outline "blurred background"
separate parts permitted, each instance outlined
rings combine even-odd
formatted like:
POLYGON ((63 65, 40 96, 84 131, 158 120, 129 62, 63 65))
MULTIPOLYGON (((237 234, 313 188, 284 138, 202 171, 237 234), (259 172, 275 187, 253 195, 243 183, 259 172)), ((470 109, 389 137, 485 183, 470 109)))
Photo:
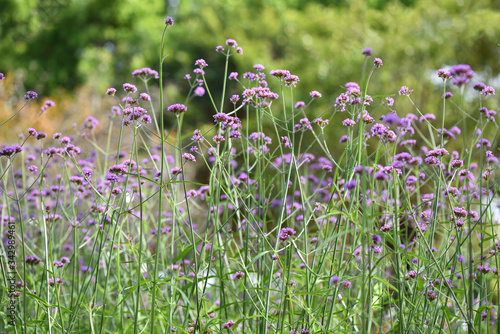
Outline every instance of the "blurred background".
MULTIPOLYGON (((80 126, 85 118, 91 115, 102 121, 115 101, 103 92, 109 87, 116 87, 120 93, 123 82, 132 82, 140 87, 140 81, 131 77, 133 69, 148 67, 158 70, 160 41, 166 15, 175 18, 175 25, 167 30, 165 45, 164 83, 167 97, 165 105, 184 101, 190 86, 182 79, 186 73, 192 73, 195 59, 204 58, 210 66, 205 69, 208 83, 216 100, 220 99, 225 58, 214 49, 232 37, 243 48, 244 54, 231 57, 229 71, 248 72, 257 63, 265 65, 267 74, 274 69, 287 69, 301 78, 293 95, 299 100, 309 101, 309 92, 315 89, 324 95, 307 110, 310 121, 332 106, 347 81, 361 82, 363 59, 362 50, 367 46, 373 48, 373 57, 380 57, 385 65, 371 79, 368 95, 395 95, 403 84, 414 90, 412 97, 423 113, 438 113, 441 109, 442 82, 434 76, 437 69, 463 63, 471 65, 476 75, 471 82, 481 81, 500 90, 500 0, 372 0, 360 1, 338 0, 199 0, 195 1, 165 0, 0 0, 0 69, 7 77, 0 86, 0 121, 5 120, 22 105, 22 97, 28 89, 38 92, 39 98, 17 116, 8 128, 3 127, 0 136, 3 144, 14 133, 24 132, 38 118, 41 103, 48 97, 58 105, 38 120, 35 127, 51 135, 68 129, 76 123, 80 126)), ((201 128, 212 122, 213 109, 207 95, 190 101, 185 124, 201 128)), ((405 99, 398 99, 394 107, 400 115, 416 111, 405 99)), ((335 130, 345 115, 340 115, 328 129, 334 141, 340 136, 335 130)), ((234 82, 229 82, 228 98, 242 89, 234 82)), ((448 112, 450 127, 462 117, 460 113, 448 112)), ((488 99, 488 108, 498 110, 497 97, 488 99)), ((270 88, 279 93, 278 81, 269 77, 270 88)), ((383 102, 383 97, 374 97, 373 107, 383 102)), ((458 96, 455 86, 449 89, 458 96)))

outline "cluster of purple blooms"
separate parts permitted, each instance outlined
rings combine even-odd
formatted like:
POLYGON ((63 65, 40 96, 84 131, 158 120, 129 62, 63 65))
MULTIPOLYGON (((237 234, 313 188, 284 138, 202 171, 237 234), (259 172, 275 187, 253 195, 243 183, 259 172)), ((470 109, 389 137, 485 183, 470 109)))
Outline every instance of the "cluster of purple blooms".
MULTIPOLYGON (((13 160, 21 151, 36 186, 25 190, 20 182, 22 174, 14 175, 14 186, 26 192, 27 211, 19 214, 34 219, 42 198, 45 222, 53 226, 77 229, 82 237, 76 241, 85 253, 94 236, 119 222, 116 217, 122 215, 134 222, 138 219, 149 229, 146 237, 148 249, 154 249, 155 237, 175 233, 179 240, 188 240, 189 233, 207 232, 237 242, 233 235, 247 233, 256 243, 260 239, 285 248, 271 250, 272 265, 281 266, 280 256, 291 250, 292 268, 287 286, 299 289, 302 283, 300 274, 314 266, 291 247, 304 244, 315 250, 325 244, 341 247, 343 256, 325 281, 334 291, 359 288, 357 276, 370 259, 381 261, 387 252, 401 254, 407 268, 401 277, 404 284, 426 281, 427 287, 420 292, 428 302, 440 298, 440 289, 451 288, 464 275, 453 267, 446 268, 448 278, 424 276, 421 264, 416 254, 424 233, 431 233, 434 222, 441 220, 450 227, 450 243, 456 243, 456 236, 467 231, 467 222, 480 223, 480 214, 473 209, 466 209, 468 202, 495 195, 490 188, 478 189, 476 180, 491 182, 498 160, 490 142, 476 131, 474 144, 486 166, 481 168, 447 146, 461 131, 456 125, 450 129, 434 127, 436 136, 442 137, 441 143, 428 148, 412 137, 424 125, 432 125, 437 118, 432 114, 399 114, 391 109, 387 114, 375 116, 375 110, 368 111, 375 99, 361 91, 359 83, 347 82, 344 91, 335 100, 334 111, 351 113, 341 123, 350 134, 340 139, 348 153, 357 129, 364 129, 365 133, 359 133, 361 145, 376 142, 393 153, 372 163, 367 161, 355 162, 341 172, 331 157, 317 156, 308 152, 296 152, 292 139, 295 131, 305 135, 314 132, 313 123, 322 129, 330 123, 328 119, 317 118, 312 122, 303 116, 289 133, 279 133, 273 148, 273 138, 261 131, 242 131, 242 121, 233 113, 216 112, 213 117, 217 132, 210 143, 200 129, 194 130, 190 151, 166 157, 166 168, 172 180, 207 157, 209 169, 223 156, 229 172, 211 185, 189 186, 180 202, 167 186, 165 196, 169 203, 169 210, 157 215, 137 210, 166 182, 158 166, 163 153, 160 145, 148 146, 148 155, 136 161, 122 151, 108 157, 100 174, 100 160, 96 151, 87 152, 77 146, 79 139, 56 133, 51 139, 58 142, 43 151, 39 147, 25 148, 17 144, 1 147, 0 155, 13 160), (348 246, 336 241, 323 242, 325 227, 345 229, 350 237, 360 231, 347 208, 359 204, 372 213, 366 248, 357 241, 348 246), (284 183, 285 196, 277 197, 266 180, 288 169, 297 174, 284 183), (206 227, 191 221, 185 208, 201 207, 200 217, 206 217, 206 227), (268 232, 266 223, 281 215, 285 215, 281 230, 268 232), (257 172, 248 166, 262 157, 269 169, 257 172), (69 201, 82 211, 76 212, 69 223, 65 201, 69 201), (403 228, 407 234, 397 243, 391 239, 396 228, 403 228), (405 195, 406 205, 389 190, 389 186, 398 188, 405 195), (445 182, 436 190, 429 180, 441 176, 445 182), (214 221, 226 219, 224 227, 214 233, 214 221), (246 167, 237 156, 247 154, 252 159, 246 167), (43 154, 47 166, 35 166, 34 161, 43 154), (232 192, 250 196, 230 198, 232 192), (341 271, 351 264, 355 272, 341 271), (303 242, 297 235, 306 235, 303 242), (395 216, 393 207, 400 209, 395 216), (237 219, 245 211, 248 215, 237 219)), ((253 72, 243 73, 241 81, 235 71, 228 79, 255 85, 230 98, 236 110, 237 103, 263 111, 280 97, 268 87, 263 65, 255 64, 253 72)), ((122 126, 151 123, 152 119, 140 103, 152 101, 148 93, 139 93, 135 85, 126 82, 122 87, 126 95, 114 109, 122 119, 122 126)), ((237 285, 246 284, 245 269, 236 261, 228 260, 226 254, 210 244, 205 244, 197 250, 211 262, 224 258, 230 265, 228 277, 241 280, 237 285)), ((499 240, 478 259, 475 272, 467 273, 469 278, 485 275, 498 275, 498 269, 490 266, 500 249, 499 240)), ((438 77, 458 85, 468 84, 474 73, 468 65, 456 65, 450 69, 437 71, 438 77)), ((183 259, 167 266, 164 272, 175 273, 181 285, 188 278, 197 277, 191 260, 183 259)), ((209 66, 204 59, 194 62, 196 78, 192 84, 193 95, 204 96, 204 69, 209 66)), ((124 232, 125 240, 119 247, 110 236, 103 246, 113 250, 137 247, 136 230, 124 232)), ((275 69, 269 73, 287 87, 294 88, 301 80, 287 70, 275 69)), ((227 55, 244 53, 235 40, 227 39, 226 47, 218 46, 216 50, 227 55)), ((314 90, 309 93, 312 102, 297 101, 293 112, 306 114, 309 104, 323 95, 314 90)), ((145 80, 158 79, 158 72, 142 67, 131 74, 145 80)), ((474 89, 482 94, 481 98, 495 94, 494 88, 476 82, 474 89)), ((188 111, 187 105, 177 103, 169 106, 166 111, 177 116, 188 111)), ((90 115, 83 124, 84 130, 96 131, 99 121, 90 115)), ((68 256, 51 261, 54 268, 65 268, 71 263, 68 256)), ((494 123, 496 112, 483 107, 479 111, 490 123, 494 123)), ((93 264, 83 261, 70 264, 79 266, 82 273, 92 273, 93 264)), ((30 128, 28 134, 38 140, 47 139, 47 133, 30 128)), ((43 260, 33 255, 25 258, 25 263, 34 266, 43 260)), ((284 281, 284 267, 272 274, 272 279, 284 281)), ((47 284, 64 286, 64 278, 49 278, 47 284)), ((69 236, 60 252, 74 252, 69 236)), ((435 256, 439 249, 430 244, 423 255, 435 256)), ((393 107, 395 100, 388 96, 381 102, 384 107, 393 107)), ((413 91, 404 85, 398 92, 400 96, 409 96, 413 91)), ((219 328, 230 330, 236 323, 228 319, 219 328)), ((383 67, 381 58, 374 58, 373 68, 383 67)), ((105 94, 115 97, 117 90, 110 87, 105 94)), ((461 255, 455 259, 459 265, 468 261, 461 255)), ((362 54, 369 58, 373 51, 367 47, 362 54)), ((193 321, 187 331, 193 333, 197 324, 193 321)), ((27 101, 35 98, 37 94, 27 93, 27 101)), ((167 18, 166 25, 173 25, 173 19, 167 18)), ((300 334, 308 334, 310 330, 302 329, 300 334)), ((102 268, 102 261, 94 265, 102 268)), ((171 333, 178 330, 172 325, 171 333)))

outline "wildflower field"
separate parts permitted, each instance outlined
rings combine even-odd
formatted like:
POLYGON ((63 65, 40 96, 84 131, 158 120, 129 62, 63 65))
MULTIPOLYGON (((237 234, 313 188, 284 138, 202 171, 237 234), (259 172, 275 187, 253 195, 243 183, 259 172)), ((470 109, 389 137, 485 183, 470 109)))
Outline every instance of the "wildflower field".
MULTIPOLYGON (((194 71, 184 77, 190 88, 186 100, 165 104, 163 63, 168 62, 163 39, 175 25, 170 16, 165 22, 157 69, 139 68, 132 73, 129 82, 102 93, 115 104, 110 111, 98 110, 67 133, 47 133, 35 124, 0 147, 0 256, 0 329, 5 333, 499 333, 499 227, 498 121, 489 106, 496 97, 494 88, 475 79, 473 69, 464 63, 433 71, 440 84, 441 104, 425 113, 412 101, 412 87, 392 87, 393 94, 381 95, 369 80, 384 70, 383 62, 370 47, 359 51, 359 81, 342 83, 343 93, 333 97, 319 87, 311 87, 308 101, 297 101, 294 96, 301 74, 256 64, 243 74, 228 70, 233 57, 245 57, 243 48, 232 38, 213 48, 225 62, 224 68, 214 68, 203 59, 193 59, 194 71), (190 101, 202 98, 213 110, 213 123, 205 130, 186 131, 184 116, 190 112, 190 101), (204 76, 210 71, 224 73, 221 94, 213 94, 204 76), (332 104, 324 110, 315 110, 317 99, 330 99, 332 104), (336 138, 326 135, 324 130, 333 125, 341 131, 336 138), (154 85, 159 85, 158 97, 152 94, 154 85), (240 92, 228 95, 229 87, 240 92), (341 116, 341 124, 331 124, 341 116)), ((42 100, 41 118, 49 118, 54 102, 27 91, 22 109, 0 121, 1 129, 15 125, 27 104, 42 100)))

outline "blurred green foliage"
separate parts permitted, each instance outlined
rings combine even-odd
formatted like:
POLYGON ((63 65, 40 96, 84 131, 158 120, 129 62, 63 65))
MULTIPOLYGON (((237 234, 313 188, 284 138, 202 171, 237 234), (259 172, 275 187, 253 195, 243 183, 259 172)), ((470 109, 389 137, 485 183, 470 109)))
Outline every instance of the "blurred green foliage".
MULTIPOLYGON (((21 68, 26 70, 26 87, 47 94, 62 86, 70 90, 80 84, 90 83, 101 93, 109 86, 121 87, 121 83, 133 80, 130 76, 132 70, 146 66, 158 69, 159 45, 165 16, 173 16, 176 24, 167 30, 165 47, 167 56, 164 69, 168 102, 182 102, 189 88, 182 78, 187 73, 191 73, 195 59, 204 58, 208 63, 207 80, 214 95, 219 98, 222 86, 224 57, 213 50, 228 38, 235 38, 244 51, 244 55, 231 57, 230 70, 242 73, 252 70, 252 65, 260 63, 266 66, 266 73, 273 69, 284 68, 299 76, 300 80, 294 96, 307 102, 309 90, 319 90, 325 97, 313 105, 310 119, 318 115, 332 104, 346 81, 360 82, 363 59, 360 51, 367 46, 373 47, 373 56, 383 58, 384 66, 373 75, 368 94, 395 94, 403 84, 415 90, 413 97, 424 112, 437 112, 440 108, 441 87, 430 84, 435 69, 459 63, 469 63, 485 83, 500 74, 500 49, 497 44, 500 39, 500 2, 496 0, 373 0, 359 1, 337 0, 259 0, 251 1, 217 0, 181 1, 169 0, 150 0, 146 3, 140 0, 3 0, 0 12, 0 71, 5 72, 21 68)), ((206 96, 190 101, 190 110, 203 111, 186 116, 190 124, 210 122, 213 111, 206 96)), ((230 82, 229 96, 242 91, 234 82, 230 82)), ((394 106, 403 113, 411 111, 409 103, 394 106)), ((271 88, 278 90, 277 82, 269 77, 271 88)), ((380 97, 373 105, 382 102, 380 97)))

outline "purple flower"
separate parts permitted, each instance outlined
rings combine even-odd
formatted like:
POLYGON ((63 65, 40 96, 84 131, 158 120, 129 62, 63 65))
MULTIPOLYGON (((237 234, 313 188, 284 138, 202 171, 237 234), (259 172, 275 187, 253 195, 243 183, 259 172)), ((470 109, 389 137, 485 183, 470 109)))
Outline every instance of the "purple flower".
POLYGON ((296 232, 295 230, 291 228, 285 227, 284 229, 283 227, 278 236, 278 238, 282 240, 286 240, 290 237, 296 234, 296 232))
POLYGON ((239 271, 237 272, 233 275, 233 279, 241 279, 245 274, 243 272, 239 271))
POLYGON ((230 47, 236 47, 238 46, 237 42, 233 39, 227 39, 226 41, 226 45, 228 45, 230 47))
POLYGON ((170 105, 167 109, 168 111, 173 113, 177 115, 179 115, 182 113, 187 111, 187 107, 183 104, 181 104, 177 103, 177 104, 170 105))
POLYGON ((345 135, 341 137, 339 141, 339 143, 343 143, 348 141, 351 139, 347 136, 345 135))
POLYGON ((197 60, 196 60, 194 65, 196 66, 200 66, 202 68, 209 66, 208 65, 204 59, 199 59, 197 60))
POLYGON ((330 280, 330 284, 336 285, 334 284, 336 284, 340 281, 340 277, 336 276, 332 276, 330 280))
POLYGON ((17 144, 14 144, 10 146, 2 147, 0 150, 0 156, 4 156, 9 157, 15 154, 15 153, 19 153, 23 151, 23 148, 17 144))
POLYGON ((437 76, 443 79, 444 80, 450 79, 452 76, 452 74, 448 71, 444 69, 440 69, 436 71, 437 76))
POLYGON ((281 79, 286 77, 286 76, 290 75, 290 72, 288 70, 276 69, 278 70, 274 70, 270 71, 270 75, 277 78, 281 79))
POLYGON ((356 123, 355 121, 349 118, 345 119, 342 123, 343 125, 347 127, 355 125, 356 123))
POLYGON ((0 73, 0 81, 1 81, 5 79, 5 75, 2 73, 0 73))
POLYGON ((379 68, 383 66, 383 63, 381 59, 379 58, 375 58, 374 61, 374 66, 377 68, 379 68))
POLYGON ((199 86, 194 90, 194 94, 200 97, 202 97, 205 93, 205 89, 203 87, 199 86))
POLYGON ((182 168, 178 167, 173 167, 171 170, 171 174, 174 175, 176 175, 182 173, 182 168))
POLYGON ((473 77, 474 73, 469 65, 465 64, 457 64, 459 65, 454 65, 450 70, 451 75, 454 77, 453 84, 456 85, 463 85, 468 83, 472 77, 473 77))
POLYGON ((241 55, 243 54, 243 49, 241 47, 237 47, 236 50, 237 53, 241 55))
POLYGON ((495 95, 495 91, 493 87, 489 86, 485 87, 481 92, 481 94, 486 95, 484 96, 491 95, 495 95))
POLYGON ((222 325, 222 329, 228 329, 232 327, 235 323, 234 321, 230 320, 229 321, 225 323, 222 325))
POLYGON ((168 18, 164 19, 164 21, 167 27, 168 26, 173 26, 174 24, 174 19, 171 17, 166 17, 168 18))
POLYGON ((60 261, 53 261, 53 265, 56 267, 60 268, 64 267, 64 263, 63 263, 60 261))
POLYGON ((146 68, 137 69, 132 72, 132 77, 140 76, 141 77, 144 79, 149 79, 150 76, 155 77, 153 78, 158 79, 159 77, 159 75, 157 71, 150 69, 152 68, 144 67, 146 68))
POLYGON ((381 243, 383 239, 382 238, 382 237, 376 234, 372 234, 371 237, 372 241, 376 244, 377 244, 381 243))
POLYGON ((394 99, 391 97, 386 97, 387 105, 388 106, 393 106, 394 102, 394 99))
POLYGON ((141 93, 140 96, 141 99, 145 101, 151 101, 151 97, 146 93, 141 93))
POLYGON ((409 96, 413 91, 414 90, 410 90, 407 86, 402 86, 398 93, 399 93, 400 96, 407 95, 405 96, 409 96))
POLYGON ((433 290, 428 290, 427 295, 427 297, 429 301, 433 301, 433 300, 437 299, 437 296, 433 290))
POLYGON ((128 83, 124 83, 123 86, 124 91, 127 92, 131 92, 133 93, 137 91, 137 89, 135 85, 128 83))
POLYGON ((266 68, 263 65, 259 64, 255 64, 253 67, 255 70, 260 72, 264 70, 266 68))
POLYGON ((362 54, 368 57, 372 56, 372 48, 368 47, 367 46, 364 50, 363 48, 362 54))
POLYGON ((238 75, 238 72, 231 72, 228 78, 230 80, 236 80, 238 75))
POLYGON ((299 77, 295 75, 290 74, 284 78, 285 86, 290 87, 296 87, 296 83, 301 80, 299 78, 299 77))
POLYGON ((225 140, 224 136, 218 135, 217 135, 212 138, 212 139, 214 143, 218 144, 224 142, 225 140))
POLYGON ((352 287, 352 283, 348 281, 344 281, 343 283, 342 281, 342 285, 347 288, 351 288, 352 287))
POLYGON ((96 128, 99 123, 94 117, 90 116, 88 117, 87 117, 84 123, 84 127, 88 129, 93 130, 96 128))
POLYGON ((295 104, 294 108, 296 109, 303 108, 305 107, 305 103, 303 101, 299 101, 295 104))
POLYGON ((321 98, 322 96, 322 94, 317 91, 312 91, 311 90, 310 95, 313 99, 316 98, 321 98))
POLYGON ((406 281, 407 280, 411 279, 415 279, 416 278, 418 274, 415 270, 413 270, 409 271, 405 276, 406 281))
POLYGON ((468 214, 467 210, 463 209, 465 208, 459 207, 454 207, 454 209, 453 210, 456 215, 460 217, 466 217, 468 214))
POLYGON ((215 51, 218 52, 223 52, 224 51, 224 47, 221 45, 220 45, 216 47, 215 51))
POLYGON ((478 141, 476 147, 477 148, 479 149, 481 146, 490 147, 491 147, 491 145, 490 141, 484 138, 479 140, 478 141))
POLYGON ((35 137, 38 141, 39 140, 43 139, 47 137, 47 134, 45 132, 39 131, 38 131, 35 137))
POLYGON ((421 116, 419 120, 420 123, 425 122, 423 121, 428 120, 430 119, 435 120, 436 118, 436 116, 432 114, 426 114, 422 116, 421 116))
POLYGON ((185 153, 181 156, 185 159, 193 162, 196 162, 196 160, 194 156, 195 155, 193 155, 189 153, 185 153))
POLYGON ((480 82, 477 82, 472 85, 472 87, 473 89, 480 92, 485 88, 486 88, 486 85, 484 83, 480 82))
POLYGON ((231 96, 230 101, 234 104, 236 104, 239 100, 240 99, 239 95, 235 94, 231 96))
POLYGON ((317 118, 312 122, 314 123, 321 127, 322 128, 326 127, 329 123, 329 120, 328 119, 324 120, 320 117, 318 118, 317 118))
POLYGON ((203 75, 206 73, 200 68, 196 68, 192 71, 196 74, 199 75, 203 75))
POLYGON ((348 190, 350 190, 356 187, 357 185, 356 179, 355 181, 354 179, 352 180, 345 185, 348 190))
POLYGON ((26 95, 24 95, 23 99, 29 101, 36 98, 38 96, 36 92, 32 91, 27 91, 26 95))
POLYGON ((449 152, 444 148, 440 148, 433 150, 429 151, 426 155, 427 157, 432 156, 438 157, 440 156, 449 155, 449 152))
POLYGON ((283 143, 286 148, 291 148, 291 143, 288 137, 286 136, 282 136, 281 138, 281 142, 283 143))
POLYGON ((453 94, 450 92, 445 92, 442 96, 441 98, 444 99, 450 99, 452 96, 453 98, 453 94))

